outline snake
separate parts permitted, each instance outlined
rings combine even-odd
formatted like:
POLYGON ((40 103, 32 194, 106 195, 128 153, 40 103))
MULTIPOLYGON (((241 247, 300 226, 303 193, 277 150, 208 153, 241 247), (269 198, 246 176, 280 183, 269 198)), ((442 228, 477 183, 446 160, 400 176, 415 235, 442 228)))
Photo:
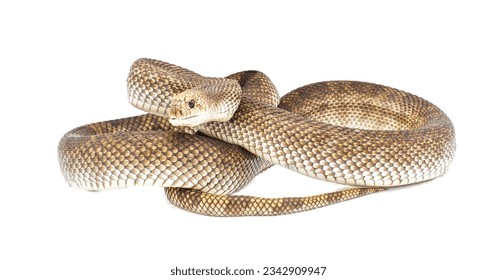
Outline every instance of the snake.
POLYGON ((176 65, 154 59, 142 58, 132 63, 127 80, 128 99, 132 105, 144 111, 142 115, 82 125, 64 134, 58 145, 58 155, 61 172, 69 185, 92 191, 140 186, 156 186, 164 188, 166 196, 172 204, 191 212, 211 216, 257 216, 289 214, 314 209, 393 188, 434 179, 445 173, 453 160, 456 147, 454 126, 448 116, 439 108, 425 99, 401 90, 373 83, 354 81, 325 81, 302 86, 281 97, 271 80, 262 72, 253 70, 238 72, 224 78, 206 77, 176 65), (233 194, 248 184, 254 177, 275 164, 312 178, 345 185, 342 190, 304 197, 267 198, 233 194))

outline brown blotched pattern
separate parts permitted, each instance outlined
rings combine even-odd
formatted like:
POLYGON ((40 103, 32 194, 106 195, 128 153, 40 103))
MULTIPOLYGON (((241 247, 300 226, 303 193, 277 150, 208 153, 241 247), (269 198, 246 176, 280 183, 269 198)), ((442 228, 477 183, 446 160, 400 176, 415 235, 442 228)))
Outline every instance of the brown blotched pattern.
POLYGON ((343 81, 333 81, 313 84, 298 89, 282 97, 279 108, 273 108, 262 103, 243 97, 238 110, 230 121, 221 123, 207 123, 199 127, 199 130, 210 136, 238 145, 267 160, 308 176, 327 181, 356 186, 392 187, 415 183, 432 179, 445 173, 452 160, 455 149, 455 136, 452 123, 442 111, 428 101, 408 93, 385 86, 361 82, 343 81))
POLYGON ((386 188, 353 188, 339 191, 306 197, 266 198, 239 195, 235 196, 217 195, 189 189, 175 188, 165 188, 166 194, 169 200, 175 205, 191 212, 211 216, 221 216, 225 217, 232 216, 270 216, 294 213, 315 209, 381 191, 386 190, 386 188))
POLYGON ((203 136, 179 132, 175 132, 164 118, 152 115, 143 115, 129 118, 91 124, 72 130, 65 135, 59 145, 59 159, 62 171, 69 183, 80 188, 91 190, 98 190, 136 186, 182 187, 222 194, 230 193, 241 188, 260 172, 273 164, 247 152, 238 146, 226 144, 218 140, 203 136))
POLYGON ((132 104, 152 114, 86 125, 66 133, 59 143, 59 159, 62 172, 69 184, 89 190, 98 190, 136 186, 155 186, 166 187, 166 194, 173 204, 195 213, 219 216, 276 215, 309 210, 384 190, 388 187, 404 185, 432 179, 444 173, 451 162, 455 151, 455 136, 452 124, 446 115, 431 103, 408 93, 388 87, 369 83, 345 81, 325 82, 308 85, 295 90, 283 97, 277 109, 279 97, 273 84, 263 73, 255 71, 240 72, 226 78, 237 80, 243 90, 239 108, 230 121, 205 123, 197 128, 204 134, 196 133, 193 129, 171 126, 166 118, 153 114, 164 115, 173 96, 198 85, 224 83, 222 78, 206 78, 183 68, 156 60, 140 59, 133 64, 128 79, 129 98, 132 104), (274 164, 278 164, 305 175, 323 180, 361 187, 308 197, 286 198, 265 198, 226 195, 236 192, 260 172, 274 164))

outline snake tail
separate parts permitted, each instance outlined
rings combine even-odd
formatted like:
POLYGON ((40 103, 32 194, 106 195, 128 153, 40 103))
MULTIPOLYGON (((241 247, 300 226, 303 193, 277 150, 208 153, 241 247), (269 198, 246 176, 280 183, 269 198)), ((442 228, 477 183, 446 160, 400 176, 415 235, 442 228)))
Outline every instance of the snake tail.
POLYGON ((387 190, 387 188, 351 188, 338 191, 305 197, 265 198, 251 196, 237 195, 226 196, 208 193, 192 189, 178 188, 165 188, 165 192, 168 199, 172 204, 193 213, 211 216, 231 217, 238 216, 271 216, 295 213, 311 210, 334 204, 367 195, 387 190))

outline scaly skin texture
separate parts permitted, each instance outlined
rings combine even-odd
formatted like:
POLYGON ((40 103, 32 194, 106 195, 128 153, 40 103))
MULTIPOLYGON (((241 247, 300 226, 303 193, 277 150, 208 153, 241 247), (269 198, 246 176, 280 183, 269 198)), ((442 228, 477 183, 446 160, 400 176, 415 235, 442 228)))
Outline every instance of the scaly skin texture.
POLYGON ((230 121, 222 123, 207 123, 199 127, 203 133, 230 143, 236 144, 265 159, 305 175, 327 181, 356 186, 393 187, 430 180, 445 173, 452 160, 455 149, 455 136, 452 124, 445 114, 434 105, 420 98, 402 91, 379 85, 361 82, 337 81, 309 85, 291 92, 283 98, 279 108, 273 108, 262 103, 243 97, 238 110, 230 121), (293 110, 301 114, 311 114, 316 111, 322 112, 315 116, 331 123, 313 120, 307 117, 288 111, 293 110))
POLYGON ((257 174, 272 165, 264 160, 247 152, 237 145, 229 145, 212 138, 175 131, 165 118, 148 114, 129 118, 86 125, 68 132, 59 143, 59 159, 62 171, 70 185, 89 190, 100 190, 139 186, 181 187, 195 189, 220 194, 226 194, 238 190, 250 181, 257 174))
MULTIPOLYGON (((86 125, 66 133, 59 143, 59 159, 62 171, 69 184, 90 190, 97 190, 145 185, 165 187, 167 196, 173 204, 199 214, 219 216, 278 215, 308 210, 384 190, 388 187, 404 185, 431 179, 444 173, 451 162, 455 149, 455 138, 452 123, 442 111, 432 104, 418 97, 396 89, 368 83, 344 81, 316 83, 297 89, 283 97, 279 108, 275 108, 279 100, 275 87, 265 75, 256 71, 245 71, 226 77, 237 81, 241 89, 241 100, 231 96, 226 100, 240 105, 228 122, 209 122, 194 128, 171 127, 166 115, 187 116, 192 104, 180 95, 188 90, 211 86, 215 88, 236 88, 225 79, 204 77, 183 68, 156 60, 140 59, 133 64, 128 79, 128 88, 130 103, 152 114, 86 125), (244 186, 255 176, 275 163, 308 176, 332 182, 362 187, 308 197, 286 198, 264 198, 230 195, 244 186), (203 134, 194 133, 198 128, 203 134)), ((208 108, 210 99, 195 101, 208 108)), ((202 113, 202 107, 195 107, 195 114, 202 113)), ((221 90, 220 96, 230 92, 221 90)))
POLYGON ((205 192, 188 189, 178 188, 166 188, 166 194, 169 200, 175 205, 191 212, 211 216, 268 216, 295 213, 313 209, 333 204, 381 191, 386 190, 383 188, 353 188, 335 192, 306 197, 268 198, 264 198, 249 196, 231 196, 211 194, 205 192))

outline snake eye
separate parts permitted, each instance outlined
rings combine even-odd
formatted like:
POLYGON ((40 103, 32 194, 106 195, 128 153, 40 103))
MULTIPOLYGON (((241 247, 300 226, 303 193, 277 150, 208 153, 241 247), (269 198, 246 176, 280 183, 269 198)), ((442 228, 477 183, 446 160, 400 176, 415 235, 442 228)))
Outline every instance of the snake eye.
POLYGON ((192 98, 192 100, 190 100, 188 104, 189 108, 194 108, 195 106, 195 102, 192 98))

